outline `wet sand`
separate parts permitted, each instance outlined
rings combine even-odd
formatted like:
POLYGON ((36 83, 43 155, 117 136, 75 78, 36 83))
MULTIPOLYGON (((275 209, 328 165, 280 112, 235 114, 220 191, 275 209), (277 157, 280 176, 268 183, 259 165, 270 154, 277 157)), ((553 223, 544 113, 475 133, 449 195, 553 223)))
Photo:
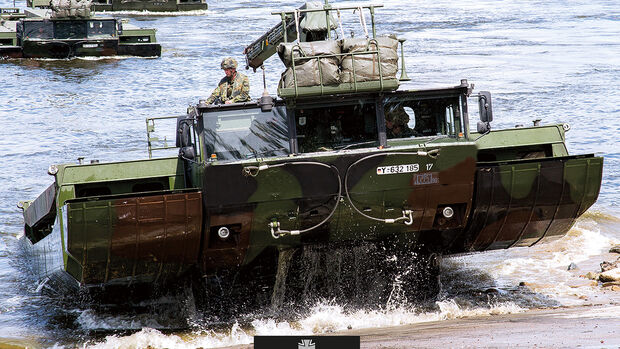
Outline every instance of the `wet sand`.
MULTIPOLYGON (((620 348, 620 291, 607 287, 593 286, 599 289, 597 293, 588 299, 584 299, 583 305, 545 309, 534 309, 519 313, 459 318, 393 327, 350 330, 343 334, 361 336, 361 348, 537 348, 620 348)), ((582 275, 589 271, 599 271, 599 263, 604 260, 615 260, 619 255, 608 253, 580 262, 578 269, 571 272, 576 275, 582 275)), ((591 287, 593 281, 596 286, 596 281, 581 278, 573 287, 591 287)))
MULTIPOLYGON (((337 334, 360 335, 362 348, 526 348, 620 348, 620 286, 601 287, 601 283, 583 277, 588 271, 600 272, 600 262, 605 261, 615 261, 619 255, 615 253, 603 253, 578 263, 578 267, 570 272, 575 276, 569 284, 574 288, 592 287, 597 291, 588 298, 581 298, 583 305, 543 309, 533 309, 519 313, 458 318, 393 327, 361 329, 354 329, 337 334)), ((535 293, 538 285, 526 283, 535 293)))
MULTIPOLYGON (((620 348, 620 301, 614 304, 582 306, 532 310, 521 313, 462 318, 429 322, 393 327, 362 329, 336 333, 331 335, 353 335, 361 337, 361 348, 375 348, 379 349, 398 348, 620 348)), ((226 348, 253 348, 253 345, 241 345, 226 348)))
MULTIPOLYGON (((620 292, 617 288, 594 286, 598 282, 579 277, 572 287, 594 287, 598 291, 590 297, 582 300, 582 305, 542 309, 533 309, 520 313, 466 317, 391 327, 356 329, 334 333, 328 335, 349 335, 360 336, 362 348, 384 349, 393 348, 616 348, 620 349, 620 292)), ((599 263, 605 260, 610 261, 618 258, 618 254, 607 253, 579 263, 578 269, 570 271, 576 276, 582 275, 590 271, 600 271, 599 263)), ((253 348, 253 345, 240 345, 227 348, 253 348)))
POLYGON ((361 348, 514 348, 532 348, 536 347, 553 348, 575 348, 579 347, 592 348, 620 348, 620 304, 606 306, 602 305, 586 307, 560 308, 541 310, 534 310, 523 313, 481 317, 463 318, 395 327, 348 331, 347 335, 361 335, 361 348))

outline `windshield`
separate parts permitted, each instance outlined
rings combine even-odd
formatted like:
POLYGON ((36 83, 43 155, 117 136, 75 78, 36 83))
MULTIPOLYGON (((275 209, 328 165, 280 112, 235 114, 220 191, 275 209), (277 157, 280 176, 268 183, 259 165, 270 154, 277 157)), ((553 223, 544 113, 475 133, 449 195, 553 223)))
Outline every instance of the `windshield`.
POLYGON ((54 31, 56 39, 79 39, 86 38, 86 25, 85 21, 54 21, 54 31))
POLYGON ((378 136, 376 124, 376 109, 374 100, 358 100, 355 104, 347 105, 339 105, 316 108, 297 108, 295 115, 299 151, 303 153, 308 152, 325 151, 355 147, 359 145, 367 145, 378 143, 378 136))
POLYGON ((386 126, 386 134, 388 139, 444 135, 457 135, 463 131, 463 124, 461 120, 461 116, 458 97, 443 98, 437 99, 409 100, 399 96, 386 99, 384 106, 384 110, 386 126))
POLYGON ((96 20, 92 21, 89 21, 87 25, 88 37, 91 38, 100 38, 111 37, 115 36, 116 22, 115 20, 96 20))
POLYGON ((28 39, 52 39, 54 35, 54 30, 52 22, 48 21, 23 21, 23 38, 28 39))
POLYGON ((225 111, 220 111, 204 114, 204 135, 208 155, 216 154, 218 160, 234 160, 247 159, 255 157, 276 156, 286 155, 290 153, 288 130, 288 125, 286 119, 286 109, 283 105, 274 108, 269 112, 262 112, 259 108, 225 111))

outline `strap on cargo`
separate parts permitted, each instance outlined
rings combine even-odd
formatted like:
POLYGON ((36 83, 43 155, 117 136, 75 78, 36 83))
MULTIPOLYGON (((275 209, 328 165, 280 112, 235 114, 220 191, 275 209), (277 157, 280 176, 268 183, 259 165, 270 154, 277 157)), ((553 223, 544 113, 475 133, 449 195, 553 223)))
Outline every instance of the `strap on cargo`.
POLYGON ((341 33, 341 38, 344 39, 344 33, 341 18, 341 14, 339 9, 337 9, 337 13, 338 21, 341 33))
POLYGON ((365 18, 362 7, 361 6, 359 7, 358 8, 360 20, 360 23, 365 33, 366 38, 370 38, 369 37, 368 31, 366 23, 365 18))
POLYGON ((299 18, 300 16, 299 11, 297 8, 294 12, 294 16, 295 20, 297 37, 297 42, 300 43, 300 35, 299 18))

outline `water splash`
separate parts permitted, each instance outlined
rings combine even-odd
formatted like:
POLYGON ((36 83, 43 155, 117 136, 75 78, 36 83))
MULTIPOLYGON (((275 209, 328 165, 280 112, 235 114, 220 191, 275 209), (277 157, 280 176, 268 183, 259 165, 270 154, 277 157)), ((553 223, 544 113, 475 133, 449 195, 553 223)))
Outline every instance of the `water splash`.
POLYGON ((353 329, 372 328, 404 325, 474 316, 483 316, 516 313, 526 310, 510 302, 492 305, 484 308, 467 309, 460 306, 453 301, 436 302, 440 311, 430 312, 421 312, 408 308, 396 308, 389 311, 370 311, 360 310, 352 312, 348 312, 341 306, 328 302, 321 302, 313 306, 308 316, 296 322, 279 321, 272 319, 258 319, 253 321, 250 326, 243 327, 236 323, 224 330, 218 332, 208 331, 199 331, 177 335, 167 335, 151 328, 146 328, 129 336, 109 336, 99 343, 94 343, 84 346, 88 348, 97 349, 120 348, 144 348, 148 346, 152 348, 213 348, 225 346, 248 344, 253 343, 253 335, 314 335, 339 332, 346 334, 347 330, 353 329))

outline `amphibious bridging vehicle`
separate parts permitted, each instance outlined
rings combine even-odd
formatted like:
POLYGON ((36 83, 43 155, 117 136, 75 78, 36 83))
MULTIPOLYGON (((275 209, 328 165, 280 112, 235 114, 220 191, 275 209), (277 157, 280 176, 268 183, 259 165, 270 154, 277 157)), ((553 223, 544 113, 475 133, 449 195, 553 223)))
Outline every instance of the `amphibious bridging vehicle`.
POLYGON ((375 35, 374 12, 380 5, 361 7, 370 12, 372 29, 368 38, 333 38, 338 26, 332 14, 352 8, 326 5, 278 13, 283 21, 245 50, 248 66, 259 69, 265 59, 278 51, 288 68, 278 88, 280 99, 266 95, 247 103, 208 105, 203 102, 189 108, 187 114, 176 117, 178 157, 151 158, 157 148, 153 133, 158 118, 147 119, 149 159, 123 162, 50 165, 48 172, 55 180, 36 200, 21 202, 25 223, 24 243, 37 273, 51 285, 66 288, 172 284, 196 271, 202 276, 223 274, 234 275, 237 270, 276 259, 281 251, 316 246, 394 241, 406 248, 422 248, 430 253, 447 254, 527 246, 563 236, 580 216, 597 200, 601 182, 603 159, 590 154, 570 156, 565 145, 566 124, 491 130, 492 106, 490 92, 473 93, 473 87, 465 79, 453 87, 398 91, 399 81, 407 79, 404 68, 396 79, 397 60, 404 66, 401 39, 375 35), (473 98, 481 114, 477 132, 470 131, 469 102, 473 98))
POLYGON ((91 16, 89 8, 48 10, 34 9, 26 9, 22 14, 16 8, 6 9, 0 9, 0 57, 9 58, 65 58, 89 56, 131 56, 154 57, 161 55, 161 45, 156 42, 155 29, 147 28, 139 28, 119 19, 91 16))
MULTIPOLYGON (((204 10, 208 9, 208 5, 205 0, 93 0, 91 9, 94 11, 141 11, 164 12, 186 11, 197 10, 204 10)), ((50 8, 50 0, 27 0, 27 6, 33 8, 50 8)))

